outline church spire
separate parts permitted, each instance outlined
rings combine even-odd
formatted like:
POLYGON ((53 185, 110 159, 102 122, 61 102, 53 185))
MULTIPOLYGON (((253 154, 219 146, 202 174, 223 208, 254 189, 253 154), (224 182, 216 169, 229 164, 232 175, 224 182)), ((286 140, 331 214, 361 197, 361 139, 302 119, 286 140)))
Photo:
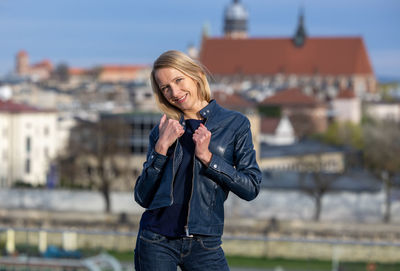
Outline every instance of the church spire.
POLYGON ((304 25, 304 12, 303 8, 301 8, 299 14, 299 19, 297 29, 295 34, 293 38, 293 41, 296 47, 302 47, 306 41, 307 36, 304 25))

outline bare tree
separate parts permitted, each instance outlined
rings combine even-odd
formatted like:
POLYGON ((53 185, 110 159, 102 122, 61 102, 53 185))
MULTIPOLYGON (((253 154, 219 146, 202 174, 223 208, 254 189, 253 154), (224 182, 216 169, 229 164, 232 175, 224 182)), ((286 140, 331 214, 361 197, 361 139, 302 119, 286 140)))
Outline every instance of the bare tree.
POLYGON ((84 121, 77 125, 72 131, 68 145, 68 151, 64 156, 59 158, 60 175, 68 183, 77 186, 88 187, 97 189, 102 193, 105 203, 105 211, 110 213, 111 209, 110 192, 114 181, 122 178, 130 181, 130 169, 129 164, 131 127, 126 124, 122 118, 105 118, 95 122, 90 122, 84 121))
POLYGON ((365 145, 363 154, 364 164, 384 185, 386 198, 385 199, 385 210, 383 218, 383 221, 387 223, 391 221, 391 194, 395 176, 400 173, 400 124, 392 121, 382 121, 370 122, 364 126, 363 132, 365 145))
POLYGON ((298 166, 300 171, 299 174, 299 183, 301 191, 312 198, 314 202, 315 206, 313 218, 314 221, 319 221, 322 209, 322 199, 328 192, 332 190, 332 185, 338 180, 341 175, 336 173, 327 172, 327 167, 324 163, 322 158, 322 154, 316 154, 314 161, 308 161, 303 158, 299 158, 298 166))

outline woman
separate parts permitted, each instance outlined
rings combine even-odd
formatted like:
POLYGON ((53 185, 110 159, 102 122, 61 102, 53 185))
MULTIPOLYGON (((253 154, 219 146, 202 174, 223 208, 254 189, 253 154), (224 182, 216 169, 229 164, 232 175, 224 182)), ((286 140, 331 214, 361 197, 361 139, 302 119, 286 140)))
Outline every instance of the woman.
POLYGON ((157 104, 164 113, 158 126, 151 131, 147 159, 135 186, 135 200, 146 209, 141 219, 135 252, 135 267, 137 271, 160 270, 177 270, 178 265, 183 270, 229 270, 221 245, 221 236, 223 232, 224 214, 224 203, 230 191, 246 200, 253 200, 258 195, 261 178, 261 174, 257 163, 248 119, 242 114, 222 108, 214 100, 210 100, 210 90, 205 71, 202 66, 181 52, 175 51, 166 51, 154 63, 151 75, 151 84, 157 104))

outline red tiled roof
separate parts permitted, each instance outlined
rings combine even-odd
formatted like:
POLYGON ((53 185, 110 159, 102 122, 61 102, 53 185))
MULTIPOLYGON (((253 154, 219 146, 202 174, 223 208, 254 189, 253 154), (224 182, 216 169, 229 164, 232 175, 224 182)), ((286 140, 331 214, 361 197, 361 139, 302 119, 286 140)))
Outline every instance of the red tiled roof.
POLYGON ((41 110, 37 108, 27 105, 23 104, 15 103, 9 100, 5 101, 0 100, 0 112, 17 113, 25 113, 30 112, 28 113, 37 112, 51 112, 46 110, 41 110))
POLYGON ((212 95, 213 97, 217 102, 219 104, 223 107, 230 108, 230 109, 241 108, 249 108, 253 107, 253 104, 242 97, 238 94, 234 93, 233 94, 229 94, 223 91, 213 91, 212 95))
POLYGON ((263 117, 261 119, 261 133, 264 134, 273 134, 277 128, 279 124, 280 120, 279 118, 275 118, 263 117))
POLYGON ((43 60, 40 62, 36 63, 31 67, 36 68, 45 68, 51 70, 53 66, 50 60, 43 60))
POLYGON ((373 74, 373 70, 362 37, 329 37, 325 38, 308 38, 303 47, 296 47, 290 38, 260 38, 238 39, 212 38, 204 38, 200 54, 200 61, 209 69, 212 74, 223 75, 239 74, 256 75, 269 75, 278 73, 312 75, 317 73, 322 75, 373 74))
POLYGON ((128 71, 131 72, 135 72, 139 70, 144 68, 144 66, 125 65, 104 65, 100 67, 103 72, 124 72, 128 71))
POLYGON ((26 51, 24 50, 20 50, 17 54, 17 56, 20 56, 18 57, 23 56, 27 56, 28 55, 26 51))
POLYGON ((278 91, 275 95, 268 97, 261 102, 260 104, 265 105, 316 105, 320 103, 314 98, 305 94, 298 88, 290 88, 292 89, 281 90, 283 91, 278 91))
POLYGON ((353 90, 349 89, 344 89, 346 90, 341 90, 336 97, 336 99, 351 99, 356 97, 355 92, 353 90))
POLYGON ((69 68, 68 71, 69 75, 83 75, 87 73, 89 71, 83 68, 69 68))

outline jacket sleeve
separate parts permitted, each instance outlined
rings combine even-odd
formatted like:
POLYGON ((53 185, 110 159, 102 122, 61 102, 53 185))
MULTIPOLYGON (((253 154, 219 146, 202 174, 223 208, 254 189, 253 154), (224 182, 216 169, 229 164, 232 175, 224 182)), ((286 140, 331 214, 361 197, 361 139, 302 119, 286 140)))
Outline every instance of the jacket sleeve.
POLYGON ((149 146, 147 154, 147 158, 143 165, 143 169, 141 174, 138 178, 135 185, 134 192, 135 201, 141 206, 145 208, 148 208, 157 190, 162 175, 162 171, 166 162, 168 157, 158 153, 155 150, 155 145, 156 141, 153 131, 149 138, 149 146))
POLYGON ((234 167, 228 163, 220 156, 213 154, 210 164, 206 170, 206 174, 210 176, 211 178, 220 182, 220 184, 226 187, 241 198, 249 201, 255 198, 259 192, 262 175, 256 160, 256 153, 254 149, 250 127, 250 124, 247 118, 242 127, 246 127, 240 130, 235 139, 234 162, 234 167))

